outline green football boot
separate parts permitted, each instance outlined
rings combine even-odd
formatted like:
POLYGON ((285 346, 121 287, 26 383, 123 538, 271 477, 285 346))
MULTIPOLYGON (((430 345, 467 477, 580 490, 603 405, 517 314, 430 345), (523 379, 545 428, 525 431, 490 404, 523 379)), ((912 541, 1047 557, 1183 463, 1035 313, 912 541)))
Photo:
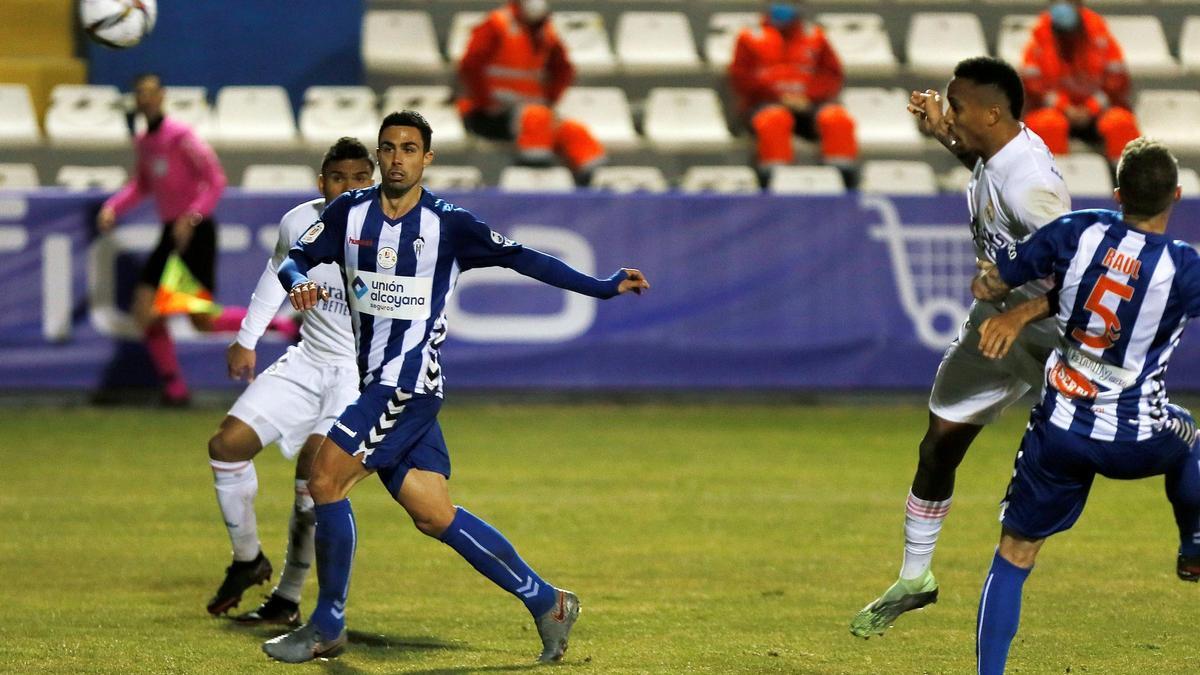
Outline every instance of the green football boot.
POLYGON ((882 635, 902 613, 921 608, 938 600, 938 585, 931 571, 927 570, 921 577, 911 580, 899 579, 881 596, 858 612, 850 624, 850 630, 853 635, 866 639, 874 635, 882 635))

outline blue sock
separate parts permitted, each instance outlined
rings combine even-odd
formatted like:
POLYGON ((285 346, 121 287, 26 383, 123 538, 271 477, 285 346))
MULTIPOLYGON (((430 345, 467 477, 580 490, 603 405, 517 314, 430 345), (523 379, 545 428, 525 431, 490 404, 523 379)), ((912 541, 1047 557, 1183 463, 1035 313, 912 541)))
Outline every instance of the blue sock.
POLYGON ((555 589, 539 577, 519 556, 507 539, 497 530, 462 507, 457 507, 456 514, 452 522, 440 539, 467 560, 475 569, 506 591, 518 597, 535 618, 550 610, 556 602, 557 596, 555 589))
POLYGON ((1010 646, 1018 628, 1023 585, 1031 570, 1019 568, 1001 557, 997 551, 983 587, 977 618, 977 644, 976 648, 978 675, 1003 675, 1010 646))
POLYGON ((356 544, 356 526, 350 500, 344 499, 337 502, 315 506, 316 526, 314 540, 319 592, 317 604, 309 620, 316 625, 323 638, 327 640, 335 639, 345 627, 345 607, 356 544))

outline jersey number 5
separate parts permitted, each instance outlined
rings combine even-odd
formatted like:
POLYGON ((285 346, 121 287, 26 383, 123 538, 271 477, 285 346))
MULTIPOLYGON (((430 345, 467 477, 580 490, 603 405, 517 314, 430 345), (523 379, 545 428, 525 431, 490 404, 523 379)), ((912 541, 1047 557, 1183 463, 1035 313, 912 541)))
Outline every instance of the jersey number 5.
POLYGON ((1098 349, 1107 349, 1120 339, 1121 323, 1114 310, 1101 304, 1106 294, 1111 293, 1117 296, 1124 302, 1133 298, 1134 288, 1118 281, 1107 275, 1101 275, 1095 284, 1084 306, 1088 310, 1099 316, 1104 322, 1103 334, 1093 335, 1080 328, 1075 328, 1072 332, 1072 337, 1087 346, 1098 349))

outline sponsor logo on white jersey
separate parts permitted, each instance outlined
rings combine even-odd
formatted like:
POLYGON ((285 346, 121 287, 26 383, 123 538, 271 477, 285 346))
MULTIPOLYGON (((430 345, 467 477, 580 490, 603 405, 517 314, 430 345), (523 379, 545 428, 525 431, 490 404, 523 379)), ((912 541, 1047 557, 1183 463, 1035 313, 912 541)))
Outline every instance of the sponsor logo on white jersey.
POLYGON ((432 278, 386 275, 364 271, 358 271, 351 285, 352 290, 351 301, 355 311, 384 318, 406 320, 422 320, 430 317, 430 302, 432 287, 432 278))

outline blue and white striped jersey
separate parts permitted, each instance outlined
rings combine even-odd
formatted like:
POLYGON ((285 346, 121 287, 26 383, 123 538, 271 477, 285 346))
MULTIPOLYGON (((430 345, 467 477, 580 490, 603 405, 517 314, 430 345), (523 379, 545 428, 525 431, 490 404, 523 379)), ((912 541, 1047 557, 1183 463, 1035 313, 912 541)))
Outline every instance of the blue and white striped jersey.
POLYGON ((1163 378, 1171 355, 1188 320, 1200 314, 1200 257, 1192 247, 1167 236, 1138 230, 1126 224, 1119 212, 1106 210, 1086 210, 1070 213, 1041 228, 1026 240, 996 250, 996 265, 1005 283, 1012 287, 1053 274, 1058 295, 1057 320, 1061 343, 1047 361, 1043 407, 1051 424, 1098 440, 1143 441, 1160 429, 1168 400, 1163 378))
POLYGON ((603 281, 576 271, 558 259, 520 245, 495 232, 470 213, 424 190, 416 206, 396 220, 385 218, 377 186, 345 193, 329 204, 317 222, 301 235, 279 270, 279 279, 287 290, 306 280, 307 270, 320 263, 334 262, 341 266, 357 347, 357 361, 363 387, 377 383, 415 393, 442 394, 443 378, 438 354, 447 332, 446 302, 460 273, 472 268, 502 266, 562 288, 601 298, 616 296, 623 271, 603 281))

